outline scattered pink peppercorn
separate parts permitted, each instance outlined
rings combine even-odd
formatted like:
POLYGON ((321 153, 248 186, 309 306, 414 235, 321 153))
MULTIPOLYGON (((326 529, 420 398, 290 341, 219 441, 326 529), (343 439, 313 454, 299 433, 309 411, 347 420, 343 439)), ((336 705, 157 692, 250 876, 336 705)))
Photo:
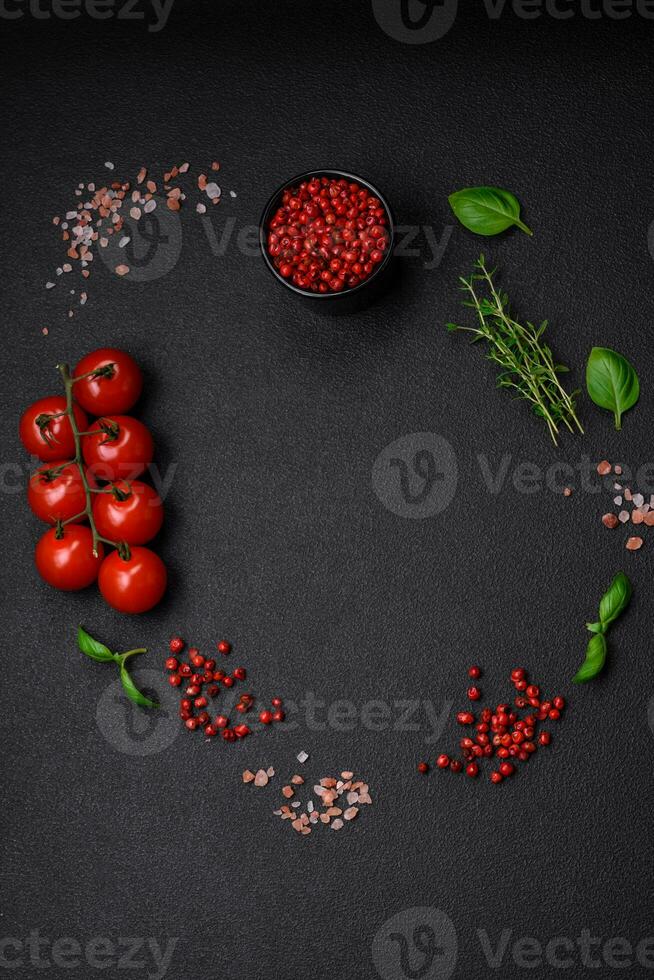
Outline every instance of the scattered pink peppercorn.
POLYGON ((175 636, 170 640, 169 647, 171 653, 176 654, 180 653, 184 648, 184 641, 181 637, 175 636))
POLYGON ((221 640, 217 645, 218 652, 224 655, 230 654, 231 650, 231 643, 225 640, 221 640))
POLYGON ((426 762, 422 761, 418 763, 417 768, 418 772, 422 774, 426 774, 429 770, 429 766, 426 762))

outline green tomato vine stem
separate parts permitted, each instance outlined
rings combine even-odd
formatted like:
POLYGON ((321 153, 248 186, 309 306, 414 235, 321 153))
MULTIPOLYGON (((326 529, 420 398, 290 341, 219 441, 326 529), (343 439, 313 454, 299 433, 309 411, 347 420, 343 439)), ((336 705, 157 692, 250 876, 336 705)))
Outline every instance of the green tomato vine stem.
MULTIPOLYGON (((77 515, 75 519, 85 516, 89 523, 92 535, 92 548, 94 557, 99 556, 98 545, 101 542, 117 549, 121 557, 129 559, 129 546, 124 542, 116 542, 103 537, 98 532, 94 521, 92 505, 92 493, 108 491, 92 488, 89 484, 84 465, 81 440, 82 435, 89 434, 79 431, 74 411, 73 387, 78 378, 72 378, 68 364, 61 363, 56 366, 64 385, 66 401, 66 410, 60 414, 68 416, 73 435, 75 450, 75 456, 72 462, 77 466, 84 489, 86 505, 84 511, 77 515)), ((63 528, 63 523, 58 526, 63 528)))

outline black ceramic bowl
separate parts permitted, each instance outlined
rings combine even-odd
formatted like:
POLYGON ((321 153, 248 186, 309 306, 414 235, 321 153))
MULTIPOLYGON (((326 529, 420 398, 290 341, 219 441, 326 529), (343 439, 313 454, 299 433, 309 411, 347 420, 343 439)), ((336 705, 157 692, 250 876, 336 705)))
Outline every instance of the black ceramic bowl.
POLYGON ((357 175, 345 171, 330 169, 321 169, 307 172, 286 180, 272 195, 265 206, 259 223, 259 237, 261 252, 266 265, 273 276, 281 285, 323 312, 338 313, 354 311, 366 306, 381 294, 388 286, 391 280, 395 239, 395 225, 392 211, 384 195, 369 181, 357 175), (386 213, 389 243, 385 256, 370 276, 361 283, 338 292, 318 293, 300 288, 282 276, 275 266, 267 248, 268 225, 281 203, 282 197, 286 190, 315 177, 325 177, 355 182, 365 188, 379 200, 386 213))

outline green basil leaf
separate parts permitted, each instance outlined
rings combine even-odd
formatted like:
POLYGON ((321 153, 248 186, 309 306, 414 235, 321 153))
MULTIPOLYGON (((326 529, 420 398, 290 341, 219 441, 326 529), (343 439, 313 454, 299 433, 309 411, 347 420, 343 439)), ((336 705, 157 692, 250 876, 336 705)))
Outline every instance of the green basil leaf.
POLYGON ((107 662, 116 659, 107 647, 95 639, 80 626, 78 626, 78 632, 77 636, 79 649, 86 655, 99 662, 107 662))
POLYGON ((621 415, 636 403, 640 395, 639 379, 633 366, 620 354, 608 348, 593 347, 589 356, 586 369, 586 383, 589 396, 595 404, 614 413, 616 430, 621 430, 621 415))
POLYGON ((136 704, 142 707, 149 708, 158 708, 159 704, 149 699, 139 691, 128 671, 123 665, 120 669, 120 677, 123 688, 128 697, 136 704))
POLYGON ((576 683, 584 683, 594 678, 600 673, 604 666, 607 653, 607 645, 606 640, 603 634, 594 634, 589 641, 587 647, 584 661, 577 673, 572 680, 576 683))
POLYGON ((499 188, 482 186, 480 187, 466 188, 451 194, 448 199, 453 212, 462 225, 474 233, 486 236, 496 235, 515 225, 530 236, 534 234, 520 219, 520 205, 516 197, 510 192, 499 188))
POLYGON ((606 626, 601 622, 596 622, 592 623, 586 623, 586 627, 589 632, 597 634, 600 633, 604 634, 606 631, 606 626))
POLYGON ((632 592, 630 580, 624 572, 619 572, 614 578, 609 588, 601 599, 599 610, 599 615, 602 625, 606 627, 617 619, 626 608, 630 600, 632 592))

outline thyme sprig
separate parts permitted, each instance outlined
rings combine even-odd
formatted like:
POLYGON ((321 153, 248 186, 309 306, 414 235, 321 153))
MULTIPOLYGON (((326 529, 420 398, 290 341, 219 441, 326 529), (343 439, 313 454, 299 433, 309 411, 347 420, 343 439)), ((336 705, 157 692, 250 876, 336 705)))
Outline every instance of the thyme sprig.
POLYGON ((569 393, 561 386, 558 375, 568 371, 566 365, 555 363, 551 349, 541 340, 549 322, 544 320, 538 327, 529 322, 522 324, 511 315, 508 295, 496 287, 494 279, 497 270, 487 268, 484 255, 480 255, 469 278, 460 277, 460 287, 466 296, 462 304, 476 311, 480 324, 474 328, 452 323, 447 324, 448 332, 463 331, 473 334, 472 343, 484 340, 488 343, 487 358, 502 369, 497 378, 497 386, 514 391, 514 397, 528 401, 534 413, 545 421, 555 446, 562 424, 571 432, 584 431, 576 414, 575 399, 580 390, 569 393))

